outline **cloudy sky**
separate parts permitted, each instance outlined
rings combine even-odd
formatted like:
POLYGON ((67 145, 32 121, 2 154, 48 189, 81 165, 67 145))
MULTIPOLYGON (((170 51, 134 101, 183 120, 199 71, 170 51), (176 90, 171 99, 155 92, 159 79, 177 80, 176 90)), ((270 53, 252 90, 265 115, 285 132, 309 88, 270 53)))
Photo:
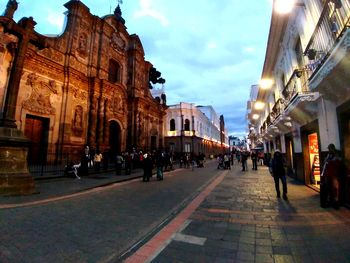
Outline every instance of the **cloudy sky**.
MULTIPOLYGON (((135 0, 124 0, 121 8, 129 34, 138 34, 144 46, 146 60, 150 61, 161 73, 166 82, 164 87, 167 95, 167 101, 169 105, 181 102, 189 102, 198 105, 212 105, 219 115, 223 114, 230 135, 235 135, 241 137, 246 134, 246 103, 249 98, 250 86, 257 83, 260 79, 264 60, 271 15, 272 0, 135 0)), ((63 5, 69 0, 18 0, 19 7, 15 15, 15 21, 24 16, 32 16, 37 23, 36 30, 43 34, 61 34, 66 9, 63 5)), ((94 15, 102 16, 113 12, 118 2, 117 0, 80 0, 87 6, 94 15)), ((4 10, 8 0, 0 0, 0 7, 4 10)))

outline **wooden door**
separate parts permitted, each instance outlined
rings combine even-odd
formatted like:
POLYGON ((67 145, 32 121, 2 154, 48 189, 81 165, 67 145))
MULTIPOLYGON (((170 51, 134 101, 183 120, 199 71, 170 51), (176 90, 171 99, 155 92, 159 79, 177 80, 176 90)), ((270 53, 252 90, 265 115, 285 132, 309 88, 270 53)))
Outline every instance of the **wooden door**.
POLYGON ((49 119, 43 118, 28 115, 26 118, 24 135, 31 141, 28 156, 28 160, 29 164, 42 164, 46 162, 47 148, 48 138, 47 133, 48 135, 48 125, 49 119))

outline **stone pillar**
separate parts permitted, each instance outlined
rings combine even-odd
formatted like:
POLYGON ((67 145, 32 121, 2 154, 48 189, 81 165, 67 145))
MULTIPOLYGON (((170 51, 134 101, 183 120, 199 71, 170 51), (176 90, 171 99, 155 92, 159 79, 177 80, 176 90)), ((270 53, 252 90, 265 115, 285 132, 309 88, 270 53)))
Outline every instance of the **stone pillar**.
POLYGON ((22 195, 31 194, 35 192, 34 178, 29 174, 27 163, 27 158, 29 142, 25 137, 21 131, 17 129, 15 118, 18 94, 20 86, 20 82, 23 71, 25 56, 36 22, 31 18, 23 18, 14 26, 21 35, 18 45, 17 50, 15 50, 13 65, 10 72, 9 81, 6 90, 6 94, 2 117, 0 120, 0 195, 22 195))

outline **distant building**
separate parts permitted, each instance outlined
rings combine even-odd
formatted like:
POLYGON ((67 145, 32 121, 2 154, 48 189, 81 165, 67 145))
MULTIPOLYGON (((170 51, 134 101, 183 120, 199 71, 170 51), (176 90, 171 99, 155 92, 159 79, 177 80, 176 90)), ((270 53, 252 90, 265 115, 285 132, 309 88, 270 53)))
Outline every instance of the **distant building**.
POLYGON ((207 155, 215 155, 227 151, 229 147, 228 142, 228 137, 227 132, 224 126, 224 118, 218 116, 212 106, 195 106, 194 104, 182 102, 176 105, 172 105, 168 107, 167 111, 165 127, 165 145, 167 149, 173 152, 180 153, 186 152, 188 153, 193 152, 197 154, 199 153, 203 153, 207 155))

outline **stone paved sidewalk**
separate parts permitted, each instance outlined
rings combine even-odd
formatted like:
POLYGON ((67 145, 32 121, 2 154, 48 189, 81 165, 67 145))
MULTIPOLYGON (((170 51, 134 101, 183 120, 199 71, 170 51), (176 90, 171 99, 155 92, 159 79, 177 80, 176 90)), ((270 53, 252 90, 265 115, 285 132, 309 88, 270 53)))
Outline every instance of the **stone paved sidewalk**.
MULTIPOLYGON (((289 201, 276 198, 273 180, 266 167, 259 167, 258 171, 243 172, 236 166, 224 176, 222 180, 187 218, 181 228, 174 231, 170 238, 162 241, 161 245, 157 248, 153 249, 148 245, 149 250, 156 253, 152 255, 148 254, 146 262, 159 263, 164 262, 190 263, 199 262, 217 263, 240 262, 327 262, 331 263, 350 262, 350 211, 342 206, 339 210, 319 208, 319 193, 303 185, 292 180, 288 180, 288 193, 289 201)), ((126 262, 145 262, 133 257, 134 261, 129 258, 126 262)), ((147 243, 141 255, 147 252, 147 243)))

